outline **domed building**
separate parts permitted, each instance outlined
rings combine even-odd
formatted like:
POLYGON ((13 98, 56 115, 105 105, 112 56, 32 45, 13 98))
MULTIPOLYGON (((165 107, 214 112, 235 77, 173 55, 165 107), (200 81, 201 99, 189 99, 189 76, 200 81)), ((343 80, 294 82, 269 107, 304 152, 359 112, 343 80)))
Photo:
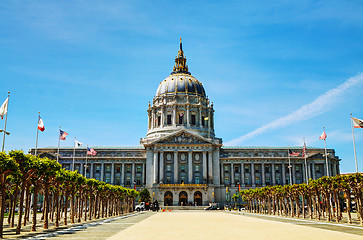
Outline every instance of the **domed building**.
MULTIPOLYGON (((316 179, 329 173, 333 176, 339 174, 339 157, 335 156, 335 149, 327 149, 328 155, 326 160, 323 148, 310 147, 306 148, 307 158, 301 155, 291 157, 289 151, 302 154, 302 147, 223 146, 222 139, 215 136, 214 127, 214 112, 213 103, 209 100, 202 83, 192 76, 188 68, 181 41, 173 70, 170 75, 160 82, 155 95, 147 110, 148 123, 146 137, 142 138, 139 146, 123 147, 93 146, 97 152, 96 156, 87 155, 87 148, 64 147, 60 148, 54 147, 38 148, 37 153, 41 156, 55 159, 59 150, 59 161, 65 169, 76 170, 88 178, 94 178, 112 184, 139 189, 148 188, 154 199, 158 200, 161 206, 184 206, 207 205, 212 202, 217 202, 221 204, 230 203, 232 195, 241 189, 306 182, 309 178, 316 179)), ((35 149, 30 149, 30 153, 34 154, 35 149)))

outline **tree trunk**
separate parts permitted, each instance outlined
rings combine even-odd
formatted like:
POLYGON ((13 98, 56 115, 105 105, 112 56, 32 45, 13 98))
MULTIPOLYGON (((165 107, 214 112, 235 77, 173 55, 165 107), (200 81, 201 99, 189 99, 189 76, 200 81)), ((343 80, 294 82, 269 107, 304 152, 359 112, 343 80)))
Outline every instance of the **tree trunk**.
POLYGON ((15 224, 14 221, 15 223, 15 213, 17 201, 18 194, 19 190, 17 186, 16 189, 14 193, 13 207, 12 212, 11 223, 10 227, 13 228, 15 224))
POLYGON ((6 194, 5 187, 5 182, 6 178, 5 174, 1 174, 0 179, 0 195, 1 193, 0 200, 0 212, 1 210, 0 217, 0 238, 3 238, 3 224, 5 208, 5 200, 6 202, 5 195, 6 194))
POLYGON ((352 223, 351 214, 351 209, 350 205, 351 201, 350 196, 350 191, 345 191, 346 197, 346 205, 348 217, 348 223, 350 224, 352 223))
POLYGON ((34 185, 33 203, 33 209, 32 226, 31 231, 36 231, 37 215, 37 210, 38 194, 38 186, 36 185, 34 185))
POLYGON ((44 200, 45 198, 44 203, 45 201, 44 208, 44 229, 48 229, 49 221, 48 215, 49 211, 49 182, 47 182, 46 184, 45 182, 45 187, 44 200))

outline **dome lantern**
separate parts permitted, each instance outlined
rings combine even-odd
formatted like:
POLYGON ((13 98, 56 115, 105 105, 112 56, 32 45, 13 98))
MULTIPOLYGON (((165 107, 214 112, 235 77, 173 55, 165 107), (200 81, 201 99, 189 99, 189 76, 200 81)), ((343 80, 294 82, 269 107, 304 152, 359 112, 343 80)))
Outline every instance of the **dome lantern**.
POLYGON ((184 73, 189 74, 190 76, 190 72, 188 70, 188 66, 186 64, 186 60, 187 60, 184 55, 184 53, 182 49, 182 42, 180 37, 180 49, 178 50, 178 54, 175 59, 175 64, 173 69, 173 73, 172 71, 171 74, 184 73))

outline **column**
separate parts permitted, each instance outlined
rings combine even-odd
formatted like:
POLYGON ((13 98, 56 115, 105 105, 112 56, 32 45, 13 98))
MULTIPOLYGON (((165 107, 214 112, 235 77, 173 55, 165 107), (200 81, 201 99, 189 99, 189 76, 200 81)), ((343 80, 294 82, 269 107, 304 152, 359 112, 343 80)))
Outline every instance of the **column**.
POLYGON ((212 184, 213 182, 213 158, 212 151, 209 151, 208 154, 208 168, 209 168, 208 170, 209 180, 208 182, 212 184))
POLYGON ((231 181, 230 179, 231 187, 234 183, 234 174, 233 165, 231 162, 230 167, 230 175, 231 181))
POLYGON ((296 164, 292 164, 292 184, 295 184, 296 182, 296 164))
POLYGON ((332 163, 332 169, 331 173, 332 171, 332 176, 333 176, 337 175, 336 170, 336 164, 334 163, 332 163))
POLYGON ((262 180, 262 186, 266 186, 265 175, 265 167, 263 162, 261 165, 262 180))
POLYGON ((314 181, 315 179, 316 181, 316 174, 315 169, 315 165, 316 164, 312 163, 312 171, 313 177, 312 175, 314 181))
POLYGON ((159 183, 160 181, 160 183, 164 183, 164 159, 163 161, 164 152, 160 152, 160 170, 159 168, 160 173, 159 173, 160 175, 159 183))
POLYGON ((190 108, 188 104, 187 106, 187 125, 189 128, 190 124, 190 108))
POLYGON ((286 177, 285 173, 286 175, 285 170, 285 165, 286 164, 282 163, 282 176, 283 180, 282 178, 283 184, 281 185, 285 185, 286 183, 286 177))
POLYGON ((135 163, 132 163, 131 174, 131 185, 133 185, 135 181, 135 163))
POLYGON ((193 173, 192 157, 192 153, 190 150, 188 153, 188 171, 189 175, 188 179, 189 183, 192 183, 193 173))
POLYGON ((206 153, 204 150, 202 154, 203 154, 203 183, 206 184, 207 182, 207 164, 206 153))
POLYGON ((111 163, 111 183, 113 186, 114 182, 114 167, 115 163, 111 163))
POLYGON ((252 187, 255 187, 255 176, 254 163, 251 163, 251 175, 252 187))
POLYGON ((272 172, 272 177, 271 181, 272 185, 276 185, 275 172, 275 164, 271 164, 272 172))
POLYGON ((152 109, 151 112, 152 117, 151 122, 152 120, 151 125, 151 129, 153 129, 155 124, 155 116, 154 109, 152 109))
POLYGON ((154 152, 153 167, 154 171, 153 172, 153 183, 156 184, 157 182, 157 177, 158 171, 157 166, 158 168, 157 164, 158 166, 157 162, 158 164, 158 152, 154 152))
POLYGON ((202 114, 201 107, 199 107, 199 127, 202 128, 202 114))
POLYGON ((308 177, 309 179, 307 180, 311 179, 311 164, 309 163, 307 163, 308 171, 308 177))
POLYGON ((219 181, 221 181, 221 185, 225 185, 225 173, 224 175, 225 171, 224 173, 223 163, 220 163, 221 176, 221 180, 219 181))
POLYGON ((104 164, 102 161, 101 166, 101 170, 100 181, 104 181, 104 164))
POLYGON ((180 183, 178 181, 178 152, 176 151, 174 151, 174 184, 180 183))
POLYGON ((124 179, 125 167, 125 163, 122 163, 121 172, 121 185, 124 186, 124 179))
POLYGON ((162 105, 161 110, 161 122, 160 126, 163 127, 164 127, 164 121, 165 123, 164 116, 164 108, 162 105))
POLYGON ((242 187, 245 187, 245 180, 244 167, 244 163, 241 163, 241 176, 242 180, 241 178, 242 187))
POLYGON ((173 115, 172 122, 173 126, 176 126, 177 121, 176 106, 175 104, 173 107, 173 115))
POLYGON ((143 177, 142 181, 144 186, 146 185, 146 163, 143 163, 143 177))
POLYGON ((94 176, 93 171, 93 166, 94 164, 93 163, 89 163, 90 167, 90 178, 93 178, 93 174, 94 176))

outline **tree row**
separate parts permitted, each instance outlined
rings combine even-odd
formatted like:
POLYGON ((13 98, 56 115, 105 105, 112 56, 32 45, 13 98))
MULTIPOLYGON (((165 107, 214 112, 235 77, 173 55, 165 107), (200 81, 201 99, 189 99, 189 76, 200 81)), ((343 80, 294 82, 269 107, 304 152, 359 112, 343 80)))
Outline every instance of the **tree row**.
POLYGON ((7 222, 12 228, 16 226, 16 233, 19 234, 22 227, 31 222, 31 230, 36 232, 37 220, 37 212, 43 222, 44 229, 49 229, 49 221, 53 222, 57 228, 62 220, 65 226, 68 220, 72 223, 113 216, 132 211, 133 207, 133 202, 138 193, 137 191, 119 186, 112 185, 93 179, 87 179, 76 171, 71 171, 63 169, 57 161, 25 154, 21 151, 11 151, 7 154, 0 151, 0 205, 1 209, 0 216, 0 238, 3 238, 4 216, 8 212, 7 222))

